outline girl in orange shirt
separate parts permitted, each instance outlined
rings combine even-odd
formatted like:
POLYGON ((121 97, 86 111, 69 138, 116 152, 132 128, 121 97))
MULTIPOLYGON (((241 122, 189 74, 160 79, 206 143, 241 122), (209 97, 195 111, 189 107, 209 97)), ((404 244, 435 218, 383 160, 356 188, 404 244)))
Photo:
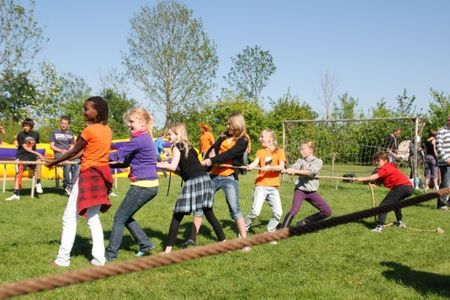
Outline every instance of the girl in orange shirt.
POLYGON ((256 152, 256 157, 254 161, 248 165, 248 169, 251 170, 257 167, 261 167, 255 181, 255 187, 252 207, 245 219, 246 230, 249 229, 254 219, 260 214, 262 206, 266 199, 272 210, 272 217, 267 225, 267 231, 271 232, 275 231, 282 215, 282 208, 280 196, 278 188, 280 185, 280 171, 284 170, 285 166, 286 157, 283 149, 278 148, 275 135, 273 131, 269 129, 265 129, 261 133, 259 138, 262 148, 256 152))
POLYGON ((106 101, 100 96, 88 98, 84 104, 84 117, 88 126, 83 129, 74 147, 63 155, 56 159, 47 161, 45 166, 50 167, 63 161, 68 160, 78 155, 83 151, 83 155, 81 159, 81 172, 70 194, 63 218, 63 227, 61 239, 61 244, 57 256, 54 262, 57 266, 66 267, 70 266, 70 254, 75 240, 77 224, 77 217, 80 215, 86 218, 92 237, 92 254, 93 258, 90 262, 94 265, 105 265, 105 254, 104 239, 102 227, 100 222, 99 211, 104 212, 108 210, 111 205, 108 196, 112 186, 112 179, 108 157, 110 151, 112 140, 112 133, 111 128, 107 125, 108 113, 108 106, 106 101))
MULTIPOLYGON (((214 192, 223 189, 231 217, 235 222, 240 237, 245 238, 247 235, 245 228, 245 223, 243 215, 240 208, 239 197, 239 192, 238 171, 234 168, 219 166, 222 164, 230 164, 236 166, 243 166, 243 155, 247 148, 249 138, 247 134, 244 116, 240 113, 236 113, 228 116, 227 131, 213 145, 211 151, 207 153, 208 157, 201 162, 202 165, 213 167, 210 173, 214 192)), ((196 211, 194 215, 194 225, 191 237, 186 244, 195 244, 196 236, 201 224, 203 214, 201 211, 196 211)), ((245 251, 251 249, 248 247, 244 247, 245 251)))

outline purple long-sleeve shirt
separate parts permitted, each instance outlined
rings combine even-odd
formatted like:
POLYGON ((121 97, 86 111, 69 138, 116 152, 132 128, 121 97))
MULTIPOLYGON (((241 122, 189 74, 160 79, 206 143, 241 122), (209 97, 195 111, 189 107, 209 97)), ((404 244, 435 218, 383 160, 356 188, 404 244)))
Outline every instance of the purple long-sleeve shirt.
POLYGON ((116 152, 110 153, 109 158, 110 161, 115 161, 129 163, 131 168, 129 177, 131 181, 146 180, 150 180, 157 179, 156 160, 156 152, 152 138, 147 131, 141 131, 131 136, 130 141, 119 148, 116 152))

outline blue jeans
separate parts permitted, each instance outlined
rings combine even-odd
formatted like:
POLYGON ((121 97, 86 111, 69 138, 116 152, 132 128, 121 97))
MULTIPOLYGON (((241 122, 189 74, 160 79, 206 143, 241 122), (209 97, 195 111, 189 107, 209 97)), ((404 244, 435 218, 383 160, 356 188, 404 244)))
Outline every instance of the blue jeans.
POLYGON ((138 210, 157 195, 158 187, 147 188, 145 187, 140 187, 131 185, 124 199, 115 214, 113 222, 109 244, 106 250, 106 258, 110 260, 116 258, 123 238, 124 227, 126 227, 138 244, 140 252, 149 252, 154 246, 149 239, 144 231, 136 221, 132 217, 138 210))
POLYGON ((215 176, 211 177, 212 183, 212 188, 214 192, 218 191, 219 189, 223 189, 228 206, 230 215, 233 220, 237 220, 243 218, 243 215, 240 208, 239 197, 239 181, 235 180, 233 176, 215 176))
MULTIPOLYGON (((73 159, 75 160, 70 160, 70 162, 75 162, 79 163, 77 165, 69 164, 63 166, 63 186, 64 188, 68 187, 72 189, 74 184, 78 177, 80 172, 80 167, 79 162, 80 164, 80 159, 73 159)), ((58 152, 54 154, 56 159, 57 158, 61 156, 62 154, 58 152)))
MULTIPOLYGON (((441 174, 441 183, 439 187, 441 189, 445 188, 450 187, 450 166, 446 165, 442 166, 439 166, 439 167, 441 174)), ((439 197, 437 201, 437 208, 438 208, 449 205, 448 204, 448 196, 441 196, 443 197, 439 197)))

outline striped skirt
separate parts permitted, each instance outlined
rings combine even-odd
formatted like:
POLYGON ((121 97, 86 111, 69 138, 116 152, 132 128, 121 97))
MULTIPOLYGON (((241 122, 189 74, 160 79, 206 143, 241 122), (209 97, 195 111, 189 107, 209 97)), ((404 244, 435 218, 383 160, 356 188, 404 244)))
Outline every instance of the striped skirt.
POLYGON ((204 175, 185 181, 180 194, 176 202, 173 212, 178 213, 189 213, 200 210, 203 208, 212 208, 214 201, 214 193, 212 189, 212 183, 210 178, 208 175, 204 175))

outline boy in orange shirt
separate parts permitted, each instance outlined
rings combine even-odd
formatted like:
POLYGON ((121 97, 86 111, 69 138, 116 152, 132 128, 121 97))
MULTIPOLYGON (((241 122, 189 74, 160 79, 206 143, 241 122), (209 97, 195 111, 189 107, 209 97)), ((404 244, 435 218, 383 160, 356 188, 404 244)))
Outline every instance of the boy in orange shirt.
POLYGON ((254 197, 252 207, 245 219, 246 230, 248 231, 254 219, 260 214, 262 206, 266 199, 272 210, 272 217, 267 226, 267 231, 271 232, 275 231, 282 215, 282 207, 278 188, 280 185, 279 172, 285 168, 285 164, 286 158, 283 149, 278 148, 275 135, 273 131, 269 129, 265 129, 261 133, 259 138, 262 148, 256 152, 256 157, 254 161, 248 165, 248 170, 251 170, 257 167, 261 167, 255 181, 254 197))

